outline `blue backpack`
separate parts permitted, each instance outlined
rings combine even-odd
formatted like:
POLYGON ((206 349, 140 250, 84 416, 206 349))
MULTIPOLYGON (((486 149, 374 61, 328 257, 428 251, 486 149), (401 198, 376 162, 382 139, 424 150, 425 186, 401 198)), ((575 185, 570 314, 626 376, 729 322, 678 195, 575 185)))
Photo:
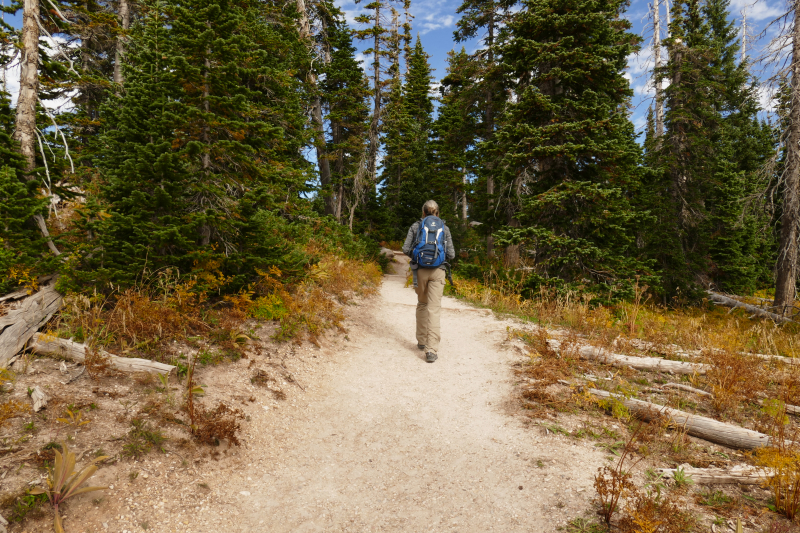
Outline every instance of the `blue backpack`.
POLYGON ((415 245, 412 252, 412 259, 420 268, 439 268, 446 260, 446 249, 445 226, 444 222, 438 217, 434 216, 427 216, 421 221, 415 245))

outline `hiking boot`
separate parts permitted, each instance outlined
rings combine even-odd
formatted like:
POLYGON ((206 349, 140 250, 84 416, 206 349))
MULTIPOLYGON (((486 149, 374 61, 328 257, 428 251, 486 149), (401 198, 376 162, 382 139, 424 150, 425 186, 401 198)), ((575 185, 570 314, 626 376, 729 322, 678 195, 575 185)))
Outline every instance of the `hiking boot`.
POLYGON ((438 358, 437 354, 435 352, 429 351, 426 354, 426 362, 431 363, 435 362, 438 358))
POLYGON ((417 344, 417 346, 419 350, 423 350, 425 349, 425 345, 423 344, 417 344))

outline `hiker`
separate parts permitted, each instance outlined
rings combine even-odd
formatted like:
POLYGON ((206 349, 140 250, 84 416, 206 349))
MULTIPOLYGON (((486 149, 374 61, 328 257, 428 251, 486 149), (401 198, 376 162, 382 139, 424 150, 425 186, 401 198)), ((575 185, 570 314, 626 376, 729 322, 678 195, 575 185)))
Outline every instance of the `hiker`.
POLYGON ((455 258, 455 251, 449 229, 439 217, 439 206, 434 200, 428 200, 422 207, 422 219, 411 226, 402 249, 405 255, 410 256, 412 273, 416 282, 414 286, 418 299, 416 314, 416 335, 418 348, 426 352, 426 362, 431 363, 437 361, 440 338, 440 309, 446 277, 446 270, 449 266, 447 262, 455 258))

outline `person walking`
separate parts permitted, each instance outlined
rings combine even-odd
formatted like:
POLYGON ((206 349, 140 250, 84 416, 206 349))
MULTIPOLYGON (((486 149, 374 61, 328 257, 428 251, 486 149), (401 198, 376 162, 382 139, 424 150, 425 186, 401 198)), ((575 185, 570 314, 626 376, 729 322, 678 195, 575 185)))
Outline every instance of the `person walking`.
POLYGON ((441 336, 440 331, 440 318, 441 302, 446 280, 447 261, 454 259, 455 253, 450 230, 439 217, 439 207, 435 201, 429 200, 422 206, 422 219, 414 223, 409 229, 402 249, 405 255, 411 257, 411 268, 416 280, 415 288, 418 298, 416 313, 416 336, 418 348, 426 352, 426 362, 432 363, 437 360, 441 336))

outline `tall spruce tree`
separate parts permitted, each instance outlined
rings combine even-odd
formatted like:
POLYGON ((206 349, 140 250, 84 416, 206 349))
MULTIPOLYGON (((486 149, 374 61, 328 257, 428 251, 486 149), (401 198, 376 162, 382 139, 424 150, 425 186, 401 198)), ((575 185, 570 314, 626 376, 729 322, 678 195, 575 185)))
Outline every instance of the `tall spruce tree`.
POLYGON ((403 161, 399 177, 397 210, 395 214, 398 226, 397 238, 402 238, 403 229, 408 227, 419 218, 422 204, 433 195, 431 164, 432 159, 430 138, 431 134, 433 107, 431 96, 431 71, 428 61, 428 56, 424 49, 418 35, 409 59, 409 70, 404 88, 403 103, 403 127, 401 131, 402 142, 407 148, 407 158, 403 161))
POLYGON ((476 130, 480 119, 478 109, 470 99, 469 91, 474 63, 463 48, 460 52, 449 51, 447 74, 442 81, 440 88, 440 102, 437 119, 434 124, 432 147, 434 160, 430 177, 433 182, 442 213, 452 213, 464 223, 468 217, 470 200, 467 196, 471 186, 466 176, 473 173, 476 166, 474 149, 478 134, 476 130))
MULTIPOLYGON (((464 0, 457 10, 461 17, 458 22, 454 37, 457 42, 462 42, 478 37, 481 42, 481 48, 472 56, 479 71, 473 80, 476 99, 482 111, 482 141, 490 145, 498 125, 496 120, 502 111, 506 94, 502 82, 502 70, 498 68, 501 54, 502 28, 507 21, 510 8, 517 4, 517 0, 464 0)), ((491 257, 494 253, 494 238, 492 234, 497 225, 502 223, 504 217, 497 217, 498 211, 495 205, 498 197, 495 188, 497 162, 491 149, 481 154, 482 164, 479 168, 479 181, 484 192, 480 196, 483 201, 482 207, 474 210, 483 223, 487 233, 487 254, 491 257)))
POLYGON ((630 203, 640 186, 640 152, 626 109, 632 91, 623 75, 629 53, 635 51, 639 39, 628 31, 631 24, 620 16, 625 3, 620 0, 527 0, 509 26, 510 38, 502 49, 503 67, 516 98, 509 106, 497 135, 497 153, 504 182, 510 184, 522 177, 526 185, 518 218, 522 226, 498 232, 498 244, 526 244, 537 274, 530 278, 531 289, 541 283, 589 285, 603 289, 606 294, 627 294, 638 275, 652 286, 658 280, 631 236, 645 216, 630 203))
POLYGON ((744 64, 736 62, 738 46, 735 27, 727 20, 729 3, 725 0, 711 0, 701 5, 698 0, 686 0, 675 3, 668 47, 670 54, 668 63, 658 72, 671 80, 666 92, 665 134, 658 145, 647 144, 652 153, 647 160, 658 169, 653 183, 648 183, 651 209, 660 222, 649 238, 652 252, 663 268, 666 293, 699 295, 698 289, 712 286, 733 292, 751 292, 766 276, 763 253, 768 253, 770 237, 756 231, 759 220, 753 215, 744 216, 744 199, 754 193, 757 172, 772 149, 769 131, 759 120, 755 85, 744 64))
POLYGON ((327 31, 331 57, 320 85, 327 111, 327 119, 330 125, 330 136, 326 152, 331 161, 333 195, 334 199, 334 216, 340 222, 346 214, 350 227, 366 181, 366 149, 369 111, 366 100, 370 94, 363 70, 355 58, 356 50, 353 45, 350 31, 341 13, 337 10, 327 31))
POLYGON ((299 40, 293 22, 276 9, 256 1, 153 1, 146 4, 142 22, 134 26, 125 70, 125 92, 104 109, 109 127, 103 135, 100 165, 105 181, 93 229, 98 238, 84 258, 93 280, 128 283, 147 270, 174 267, 185 273, 195 270, 219 270, 232 276, 234 284, 246 283, 256 267, 267 267, 280 251, 270 245, 268 232, 258 233, 264 219, 259 211, 280 206, 303 190, 306 176, 296 157, 307 140, 306 120, 303 116, 298 81, 289 74, 307 59, 306 50, 299 40))

